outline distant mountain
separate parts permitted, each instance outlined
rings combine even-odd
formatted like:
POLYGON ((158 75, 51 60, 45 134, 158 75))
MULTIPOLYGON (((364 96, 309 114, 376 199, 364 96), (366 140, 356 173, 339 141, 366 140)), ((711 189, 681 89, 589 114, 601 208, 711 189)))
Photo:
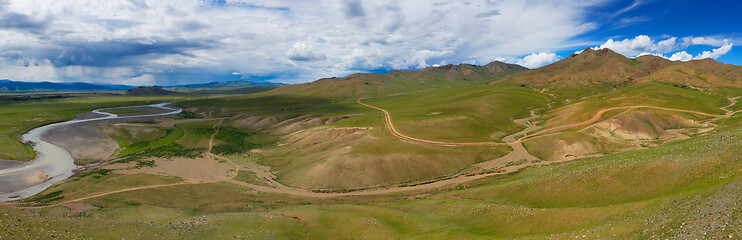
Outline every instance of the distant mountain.
POLYGON ((258 86, 275 85, 284 85, 279 83, 265 82, 238 81, 228 81, 226 82, 213 82, 198 84, 189 84, 179 85, 165 86, 165 88, 179 88, 200 89, 226 88, 237 88, 258 86))
MULTIPOLYGON (((14 81, 6 79, 0 81, 0 93, 17 93, 40 92, 80 91, 120 91, 134 88, 136 86, 122 85, 96 84, 77 82, 64 83, 44 82, 32 82, 14 81)), ((279 83, 263 82, 237 81, 229 81, 227 82, 214 82, 198 84, 191 84, 164 86, 163 88, 176 91, 187 91, 226 88, 240 88, 249 87, 283 85, 279 83)))
POLYGON ((78 82, 66 83, 40 82, 29 82, 13 81, 7 79, 3 80, 0 80, 0 93, 12 93, 35 92, 47 92, 70 91, 109 91, 124 90, 132 88, 132 86, 120 85, 95 84, 78 82))
POLYGON ((140 96, 149 95, 168 95, 177 94, 177 92, 169 91, 157 86, 149 87, 143 87, 139 87, 133 88, 126 91, 125 94, 128 95, 140 96))
POLYGON ((659 56, 646 55, 635 58, 628 58, 609 49, 595 50, 588 48, 578 54, 574 54, 564 59, 543 67, 508 76, 497 82, 508 82, 528 85, 538 88, 543 88, 563 93, 570 92, 576 97, 607 90, 626 85, 644 82, 660 82, 684 86, 690 86, 710 88, 737 87, 742 87, 742 67, 718 62, 712 59, 694 60, 686 62, 668 60, 659 56))
POLYGON ((727 64, 716 61, 712 59, 703 59, 699 60, 694 60, 673 65, 660 69, 640 78, 638 82, 658 81, 680 85, 685 85, 706 88, 713 88, 742 87, 742 66, 727 64))
POLYGON ((609 49, 594 50, 588 47, 579 54, 574 54, 566 58, 546 66, 521 73, 509 76, 503 81, 511 81, 539 86, 557 84, 572 84, 577 85, 611 83, 621 83, 627 81, 631 81, 655 72, 659 69, 679 63, 670 61, 659 57, 646 55, 635 59, 628 58, 609 49))
POLYGON ((435 67, 428 67, 420 70, 408 71, 395 70, 385 74, 378 74, 360 73, 341 78, 324 78, 313 82, 286 86, 271 91, 278 94, 306 95, 328 97, 333 98, 366 97, 378 96, 410 91, 462 85, 492 81, 507 75, 528 70, 527 68, 514 64, 509 64, 496 61, 482 66, 468 64, 450 65, 435 67))
POLYGON ((231 88, 222 88, 200 89, 194 89, 186 92, 189 94, 248 94, 269 91, 277 88, 281 85, 264 85, 262 86, 241 87, 231 88))

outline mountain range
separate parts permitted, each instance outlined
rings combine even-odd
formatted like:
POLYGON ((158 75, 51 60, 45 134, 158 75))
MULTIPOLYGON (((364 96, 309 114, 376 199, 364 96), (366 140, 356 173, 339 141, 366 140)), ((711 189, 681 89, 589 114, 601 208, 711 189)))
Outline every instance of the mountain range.
POLYGON ((132 88, 131 86, 123 85, 118 85, 96 84, 78 82, 66 83, 42 82, 31 82, 13 81, 5 79, 0 81, 0 93, 11 93, 34 92, 66 91, 113 91, 126 90, 132 88))
MULTIPOLYGON (((32 82, 14 81, 6 79, 0 81, 0 93, 16 93, 39 92, 81 91, 118 91, 129 90, 138 86, 122 85, 100 84, 77 82, 64 83, 44 82, 32 82)), ((237 81, 230 81, 226 82, 212 82, 200 84, 192 84, 165 86, 163 88, 175 91, 187 91, 207 89, 226 88, 237 88, 261 86, 283 85, 279 83, 263 82, 237 81)))
POLYGON ((320 96, 328 98, 363 97, 368 97, 428 89, 472 84, 491 81, 508 75, 529 70, 523 66, 495 61, 484 65, 477 65, 465 64, 455 65, 451 64, 443 66, 425 68, 420 70, 406 71, 395 70, 385 74, 359 73, 340 78, 335 77, 320 79, 314 82, 285 86, 272 91, 278 93, 295 94, 309 96, 320 96))
MULTIPOLYGON (((37 209, 32 211, 1 204, 11 221, 0 221, 1 233, 30 233, 44 228, 52 238, 67 232, 103 239, 135 233, 155 233, 150 238, 232 238, 246 234, 253 238, 320 239, 376 238, 383 239, 465 239, 516 238, 656 239, 734 238, 742 229, 738 223, 742 188, 742 108, 741 67, 709 59, 680 62, 649 55, 630 59, 608 49, 589 49, 534 70, 497 61, 481 66, 465 64, 430 67, 412 71, 394 71, 384 74, 359 74, 292 85, 208 89, 175 93, 161 87, 138 87, 127 92, 136 98, 108 94, 58 101, 13 101, 0 113, 0 159, 33 159, 33 154, 16 137, 26 129, 100 107, 121 106, 137 101, 175 99, 183 114, 105 123, 61 129, 55 141, 71 143, 68 148, 88 163, 129 156, 126 160, 82 169, 72 179, 17 203, 37 209), (84 213, 75 212, 79 206, 88 206, 84 213)), ((142 114, 146 108, 126 107, 104 110, 116 114, 142 114)), ((9 94, 5 97, 76 94, 9 94)))
POLYGON ((412 71, 401 71, 397 70, 384 74, 359 73, 340 78, 324 78, 308 83, 285 86, 272 90, 276 93, 310 96, 320 96, 328 98, 369 97, 388 95, 397 93, 489 82, 493 84, 500 83, 512 83, 552 91, 566 97, 579 97, 613 89, 632 84, 656 81, 686 87, 690 86, 704 88, 710 91, 724 91, 724 87, 742 87, 742 66, 727 64, 710 59, 694 60, 685 62, 668 60, 654 55, 646 55, 635 58, 628 58, 607 48, 598 50, 587 48, 581 52, 546 66, 534 69, 530 69, 514 64, 509 64, 496 61, 481 66, 466 64, 433 67, 412 71))
POLYGON ((659 82, 682 86, 690 86, 704 88, 710 91, 719 91, 726 87, 742 87, 742 67, 723 63, 710 59, 694 60, 685 62, 668 60, 664 58, 652 55, 646 55, 635 58, 628 58, 609 49, 594 50, 589 47, 580 53, 572 55, 555 63, 539 68, 508 76, 501 81, 527 85, 537 88, 549 90, 555 93, 569 94, 569 92, 580 92, 584 95, 602 90, 610 90, 622 86, 639 83, 654 82, 659 82))
MULTIPOLYGON (((343 77, 324 78, 308 83, 289 85, 271 90, 278 94, 286 94, 310 96, 320 96, 328 98, 369 97, 444 87, 458 86, 486 82, 497 83, 501 82, 520 84, 562 93, 568 97, 570 91, 580 93, 572 97, 613 89, 625 85, 644 82, 658 81, 681 86, 691 86, 723 91, 724 87, 742 87, 742 67, 718 62, 711 59, 694 60, 686 62, 672 61, 654 55, 646 55, 635 58, 628 58, 609 49, 596 50, 589 48, 546 66, 530 70, 519 65, 496 61, 483 65, 464 64, 429 67, 419 70, 405 71, 395 70, 385 74, 358 73, 343 77)), ((0 93, 64 91, 118 91, 131 89, 136 86, 82 83, 24 82, 7 80, 0 80, 0 93)), ((267 82, 230 81, 164 86, 162 88, 174 91, 187 91, 224 88, 239 88, 261 86, 276 86, 284 84, 267 82)))

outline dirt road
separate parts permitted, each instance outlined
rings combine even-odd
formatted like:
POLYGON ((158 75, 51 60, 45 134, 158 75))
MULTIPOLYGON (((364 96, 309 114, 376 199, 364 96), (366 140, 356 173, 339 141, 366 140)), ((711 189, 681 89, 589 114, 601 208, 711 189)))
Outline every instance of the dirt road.
POLYGON ((404 141, 416 143, 420 143, 433 145, 453 147, 466 146, 499 146, 506 145, 505 143, 485 142, 473 142, 465 143, 449 142, 445 142, 429 140, 421 139, 405 135, 399 132, 395 127, 392 121, 391 116, 387 110, 370 105, 361 102, 362 99, 358 99, 357 102, 362 105, 371 108, 381 111, 384 115, 385 119, 385 123, 388 128, 390 133, 394 136, 404 141))
POLYGON ((131 191, 147 189, 164 187, 181 185, 194 184, 199 184, 194 182, 180 182, 178 183, 166 184, 146 186, 128 188, 97 194, 85 197, 75 199, 49 205, 33 207, 17 207, 24 209, 37 209, 50 207, 62 205, 70 203, 77 202, 93 198, 119 193, 131 191))
MULTIPOLYGON (((722 115, 712 114, 696 111, 689 110, 668 108, 662 107, 640 105, 638 106, 631 106, 615 107, 603 109, 599 110, 591 119, 581 122, 559 126, 552 128, 547 129, 537 132, 532 135, 518 139, 518 141, 524 141, 532 139, 538 137, 546 136, 546 134, 559 132, 574 128, 588 125, 594 123, 598 121, 602 118, 604 114, 610 111, 621 109, 628 109, 623 112, 616 115, 617 116, 629 111, 641 108, 647 108, 665 110, 679 112, 691 113, 706 116, 723 118, 728 115, 731 117, 731 114, 722 115)), ((723 110, 725 109, 719 108, 723 110)))

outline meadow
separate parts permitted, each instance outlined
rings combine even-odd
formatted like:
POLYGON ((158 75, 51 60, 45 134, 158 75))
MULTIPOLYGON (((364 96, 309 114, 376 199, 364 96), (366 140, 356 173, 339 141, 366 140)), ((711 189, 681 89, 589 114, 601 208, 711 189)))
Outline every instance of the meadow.
MULTIPOLYGON (((208 238, 230 236, 267 236, 286 239, 304 238, 325 239, 364 237, 383 238, 539 238, 543 237, 564 238, 584 237, 597 238, 694 237, 686 230, 695 228, 713 230, 713 236, 726 236, 742 230, 734 221, 738 208, 728 204, 742 200, 732 193, 742 189, 737 169, 741 167, 735 143, 742 135, 739 130, 730 130, 694 139, 681 141, 651 149, 631 151, 604 157, 583 159, 523 170, 516 174, 496 176, 437 190, 362 197, 310 198, 257 192, 227 183, 212 183, 176 186, 126 192, 85 200, 99 209, 83 213, 83 219, 117 223, 116 231, 127 232, 139 222, 154 222, 146 225, 162 236, 176 236, 192 238, 208 238), (706 151, 711 145, 716 151, 706 151), (186 226, 190 231, 182 232, 186 226)), ((178 181, 136 175, 130 176, 110 174, 97 178, 86 176, 50 190, 63 192, 64 199, 87 195, 109 188, 149 184, 159 181, 178 181)), ((44 223, 54 229, 76 214, 62 206, 34 211, 41 217, 19 212, 12 216, 31 226, 44 223)), ((105 236, 110 229, 73 225, 68 233, 83 233, 87 236, 105 236)), ((4 211, 20 211, 4 207, 4 211)))
POLYGON ((537 157, 537 161, 508 161, 501 167, 518 169, 499 174, 493 172, 471 181, 363 195, 353 193, 420 185, 465 175, 477 176, 472 166, 505 156, 511 149, 506 145, 478 146, 439 146, 405 141, 391 134, 380 111, 356 103, 357 97, 320 98, 280 91, 245 95, 179 96, 175 98, 158 96, 51 99, 38 102, 20 101, 2 111, 21 120, 11 126, 32 128, 46 121, 59 121, 96 108, 141 104, 154 101, 176 101, 176 105, 187 110, 185 114, 153 120, 141 119, 102 126, 120 145, 118 156, 131 156, 117 163, 126 168, 96 167, 80 171, 76 176, 14 206, 0 204, 0 209, 10 217, 0 218, 0 237, 72 238, 76 237, 103 238, 124 235, 134 238, 182 239, 247 238, 295 239, 402 238, 408 239, 577 238, 652 238, 735 237, 742 229, 739 223, 742 158, 737 146, 742 139, 742 113, 715 120, 704 132, 700 126, 680 124, 680 118, 699 124, 726 113, 721 108, 731 103, 726 95, 715 95, 662 83, 642 83, 599 93, 583 99, 552 95, 516 84, 481 84, 450 86, 364 98, 362 102, 388 110, 398 131, 422 139, 456 142, 502 142, 502 137, 523 130, 524 126, 512 121, 538 114, 531 122, 543 128, 526 134, 531 135, 588 120, 602 109, 643 105, 672 109, 637 109, 643 116, 619 109, 605 112, 595 123, 607 120, 636 121, 636 129, 692 130, 687 139, 652 139, 656 144, 644 149, 599 139, 586 125, 562 129, 551 135, 523 140, 528 153, 537 157), (564 161, 552 158, 554 143, 575 143, 591 140, 605 156, 587 157, 564 161), (157 165, 163 161, 191 163, 182 159, 191 159, 230 169, 220 178, 188 178, 182 171, 211 171, 205 168, 165 169, 157 165), (50 111, 39 121, 29 120, 44 110, 50 111), (32 110, 20 114, 22 106, 32 110))

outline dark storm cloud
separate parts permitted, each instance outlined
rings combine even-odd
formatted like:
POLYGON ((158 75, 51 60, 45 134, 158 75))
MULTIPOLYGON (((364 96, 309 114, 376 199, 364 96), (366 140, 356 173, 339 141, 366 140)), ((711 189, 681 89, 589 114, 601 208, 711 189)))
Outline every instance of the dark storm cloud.
POLYGON ((105 67, 128 66, 137 65, 143 63, 143 60, 156 58, 160 56, 171 55, 188 55, 189 50, 210 48, 210 46, 202 42, 181 40, 165 40, 155 41, 151 43, 145 43, 135 40, 123 41, 125 40, 116 40, 112 41, 107 41, 83 43, 62 43, 59 48, 46 50, 38 57, 49 59, 56 67, 69 66, 86 66, 105 67))
POLYGON ((113 29, 117 29, 133 27, 134 26, 143 24, 143 22, 131 21, 116 19, 92 19, 92 21, 96 21, 102 23, 100 24, 106 27, 106 28, 113 29))
MULTIPOLYGON (((35 33, 37 33, 45 29, 47 25, 45 21, 38 21, 33 19, 27 15, 11 12, 5 11, 4 7, 0 6, 0 29, 13 29, 35 33)), ((0 4, 4 4, 1 1, 0 4)))
POLYGON ((128 0, 129 4, 130 2, 133 7, 135 7, 141 9, 149 8, 148 4, 143 0, 128 0))
POLYGON ((349 18, 361 18, 365 17, 365 12, 359 0, 347 0, 343 2, 343 7, 342 9, 345 16, 349 18))
POLYGON ((185 22, 180 22, 178 25, 179 28, 184 31, 196 31, 209 28, 210 27, 197 21, 187 21, 185 22))
POLYGON ((328 58, 323 54, 311 51, 306 51, 304 52, 295 52, 289 53, 288 57, 290 60, 297 61, 315 61, 324 60, 328 58))
POLYGON ((474 16, 477 18, 486 18, 488 17, 500 15, 500 11, 498 10, 492 10, 492 11, 480 13, 474 16))

